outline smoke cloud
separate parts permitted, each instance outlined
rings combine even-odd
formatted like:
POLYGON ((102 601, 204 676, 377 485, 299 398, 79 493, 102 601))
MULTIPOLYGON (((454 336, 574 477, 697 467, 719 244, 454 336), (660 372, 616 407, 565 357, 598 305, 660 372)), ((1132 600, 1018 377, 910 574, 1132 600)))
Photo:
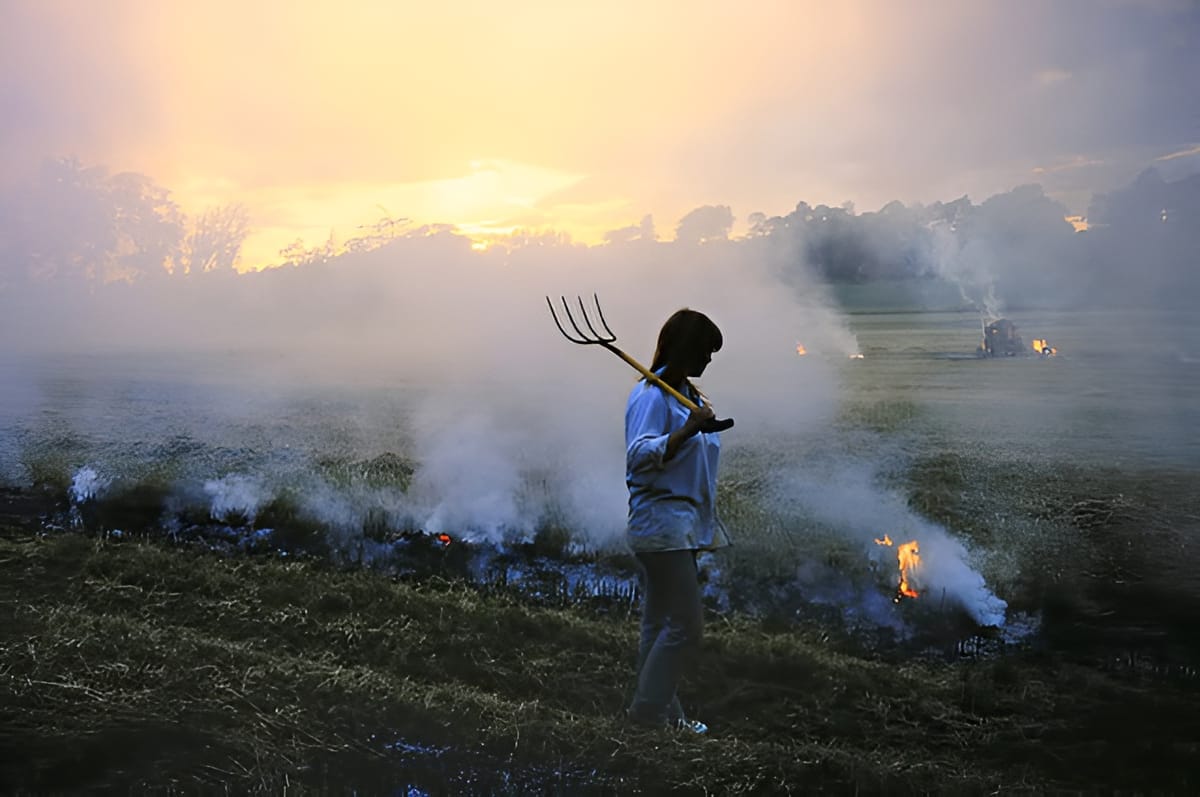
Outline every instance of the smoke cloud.
POLYGON ((993 594, 973 564, 976 556, 944 527, 920 517, 909 508, 904 495, 879 483, 879 462, 843 462, 833 465, 824 462, 819 468, 798 465, 774 471, 770 487, 773 503, 778 511, 825 524, 860 546, 865 556, 878 564, 882 571, 894 578, 897 573, 896 547, 878 545, 876 541, 887 536, 897 545, 913 540, 919 543, 920 564, 910 576, 919 594, 960 606, 980 625, 999 626, 1005 623, 1006 602, 993 594))
MULTIPOLYGON (((808 276, 809 290, 782 285, 768 263, 728 240, 691 245, 638 241, 599 248, 559 246, 478 253, 461 237, 441 233, 398 240, 387 247, 325 264, 236 276, 114 284, 97 290, 71 283, 26 290, 7 318, 26 332, 25 338, 5 337, 10 351, 103 356, 133 351, 150 359, 221 351, 254 355, 251 373, 231 354, 228 371, 178 375, 199 380, 227 380, 226 408, 203 408, 233 421, 276 412, 291 386, 308 383, 397 390, 408 398, 403 417, 357 418, 359 441, 396 439, 391 427, 403 425, 417 466, 407 496, 409 520, 428 530, 456 530, 492 540, 529 534, 547 516, 565 517, 596 547, 618 542, 625 518, 623 424, 624 398, 639 375, 604 349, 570 344, 556 330, 544 297, 567 297, 578 323, 584 323, 577 299, 581 297, 594 324, 599 322, 592 294, 598 297, 607 322, 629 354, 648 366, 658 330, 669 314, 686 305, 709 314, 724 331, 726 344, 700 383, 721 414, 738 420, 730 444, 797 437, 828 420, 835 409, 837 382, 833 361, 856 349, 853 337, 814 276, 808 276), (800 361, 794 354, 799 339, 818 355, 800 361)), ((253 513, 258 481, 209 481, 217 512, 253 513)))
MULTIPOLYGON (((137 445, 159 445, 158 436, 205 439, 232 459, 216 469, 196 460, 174 468, 202 487, 214 518, 254 518, 281 488, 296 490, 306 511, 350 541, 380 512, 392 523, 498 543, 527 539, 549 524, 571 529, 578 547, 608 550, 620 546, 625 520, 623 407, 637 374, 608 352, 562 339, 544 301, 565 296, 577 322, 598 322, 593 293, 623 350, 648 365, 659 326, 684 305, 705 312, 723 329, 726 342, 700 383, 719 413, 738 421, 726 438, 727 452, 763 451, 778 464, 772 477, 781 512, 822 521, 878 558, 872 539, 883 534, 920 540, 926 582, 987 624, 1003 618, 1004 603, 990 593, 954 534, 911 513, 899 495, 852 471, 833 477, 796 459, 836 424, 842 367, 861 350, 831 291, 831 278, 922 280, 933 276, 954 285, 966 302, 988 314, 1035 301, 1068 307, 1141 283, 1144 303, 1177 302, 1195 294, 1195 278, 1185 267, 1197 204, 1197 179, 1169 182, 1148 175, 1122 191, 1096 198, 1098 229, 1076 234, 1062 217, 1062 208, 1035 186, 1018 188, 976 206, 967 201, 910 209, 894 203, 875 214, 801 205, 787 217, 758 220, 759 229, 747 239, 727 240, 726 213, 687 239, 661 243, 650 236, 615 236, 606 247, 582 247, 556 237, 478 252, 468 239, 442 228, 416 230, 369 249, 257 273, 146 274, 129 282, 105 282, 86 268, 87 242, 75 237, 64 256, 71 270, 44 278, 7 259, 3 323, 8 423, 21 426, 47 407, 81 440, 104 428, 136 397, 105 375, 105 363, 159 369, 162 380, 191 386, 169 397, 178 415, 137 445), (312 413, 337 420, 298 447, 358 459, 402 453, 414 470, 400 493, 357 481, 336 486, 279 449, 277 438, 312 413), (1088 264, 1109 283, 1073 279, 1083 256, 1118 233, 1153 252, 1154 281, 1101 257, 1088 264), (344 410, 335 399, 297 398, 297 392, 350 389, 386 398, 344 410), (93 379, 81 393, 48 364, 72 359, 93 379)), ((137 467, 77 461, 75 494, 107 488, 137 467)), ((21 452, 8 451, 4 471, 17 474, 21 452)), ((1040 406, 1039 423, 1071 407, 1040 406)))

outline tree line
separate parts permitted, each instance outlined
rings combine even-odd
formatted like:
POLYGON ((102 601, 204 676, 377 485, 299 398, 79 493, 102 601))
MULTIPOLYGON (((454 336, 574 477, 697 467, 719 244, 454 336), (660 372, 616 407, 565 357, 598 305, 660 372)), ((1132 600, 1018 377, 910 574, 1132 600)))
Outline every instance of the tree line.
MULTIPOLYGON (((778 262, 783 278, 802 265, 833 284, 940 278, 963 284, 990 285, 1011 296, 1049 291, 1083 301, 1101 300, 1109 286, 1121 286, 1120 296, 1148 301, 1192 299, 1200 296, 1197 260, 1200 252, 1200 175, 1170 182, 1148 169, 1126 187, 1093 197, 1082 231, 1067 219, 1067 209, 1036 185, 1023 185, 975 204, 967 197, 926 205, 891 202, 877 211, 858 213, 850 202, 836 207, 799 202, 787 215, 750 214, 746 234, 731 240, 734 216, 727 206, 702 206, 685 215, 676 226, 674 243, 693 246, 718 241, 763 249, 778 262)), ((188 217, 171 198, 169 191, 142 174, 109 172, 71 159, 47 160, 30 180, 0 189, 0 290, 56 282, 110 284, 233 273, 250 226, 246 209, 236 204, 218 206, 188 217)), ((412 228, 406 219, 385 218, 362 227, 362 234, 340 245, 333 240, 309 249, 300 240, 280 252, 281 262, 304 267, 380 249, 400 238, 455 233, 449 224, 412 228)), ((649 215, 635 225, 611 231, 605 238, 610 247, 658 239, 649 215)), ((568 235, 526 233, 504 243, 510 247, 572 245, 568 235)))
POLYGON ((248 212, 238 204, 215 206, 189 218, 170 197, 170 191, 143 175, 130 172, 110 174, 102 167, 86 166, 73 157, 45 161, 32 177, 0 191, 0 287, 59 280, 102 283, 128 282, 233 270, 249 228, 248 212))

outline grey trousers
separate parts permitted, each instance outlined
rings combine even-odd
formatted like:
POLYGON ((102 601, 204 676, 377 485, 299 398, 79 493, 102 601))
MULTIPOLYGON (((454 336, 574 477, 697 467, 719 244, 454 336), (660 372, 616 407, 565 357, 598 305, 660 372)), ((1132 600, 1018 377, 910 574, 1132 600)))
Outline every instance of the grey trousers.
POLYGON ((688 550, 636 554, 642 568, 643 604, 638 659, 638 682, 628 715, 635 721, 653 724, 668 720, 683 719, 684 715, 676 691, 681 677, 697 656, 703 632, 703 608, 694 551, 688 550))

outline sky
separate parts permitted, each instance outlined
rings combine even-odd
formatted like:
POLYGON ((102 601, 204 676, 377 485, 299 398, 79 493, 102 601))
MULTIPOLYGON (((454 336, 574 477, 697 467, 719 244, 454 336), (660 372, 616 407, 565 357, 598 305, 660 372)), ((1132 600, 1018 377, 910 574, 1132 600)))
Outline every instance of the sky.
POLYGON ((1200 5, 1194 0, 988 0, 966 3, 949 0, 739 3, 692 0, 573 2, 544 0, 405 2, 354 0, 175 0, 0 0, 0 181, 16 180, 46 157, 65 157, 150 176, 189 213, 236 201, 248 209, 252 230, 243 250, 243 269, 278 263, 278 251, 299 238, 309 247, 353 237, 383 217, 453 225, 480 238, 517 229, 561 231, 588 245, 651 214, 660 237, 670 238, 677 220, 699 205, 729 205, 741 227, 751 212, 784 215, 800 201, 877 209, 891 200, 926 203, 969 195, 975 202, 1032 181, 1080 215, 1093 194, 1117 188, 1151 165, 1169 177, 1200 172, 1200 5))

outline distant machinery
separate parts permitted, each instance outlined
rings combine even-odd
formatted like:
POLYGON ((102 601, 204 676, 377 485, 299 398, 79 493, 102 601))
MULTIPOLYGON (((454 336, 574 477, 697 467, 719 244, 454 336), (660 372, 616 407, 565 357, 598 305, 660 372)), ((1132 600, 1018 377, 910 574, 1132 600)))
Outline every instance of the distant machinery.
POLYGON ((990 357, 1016 356, 1028 353, 1021 338, 1017 332, 1016 325, 1007 319, 999 319, 986 325, 983 331, 983 340, 979 349, 980 355, 990 357))

